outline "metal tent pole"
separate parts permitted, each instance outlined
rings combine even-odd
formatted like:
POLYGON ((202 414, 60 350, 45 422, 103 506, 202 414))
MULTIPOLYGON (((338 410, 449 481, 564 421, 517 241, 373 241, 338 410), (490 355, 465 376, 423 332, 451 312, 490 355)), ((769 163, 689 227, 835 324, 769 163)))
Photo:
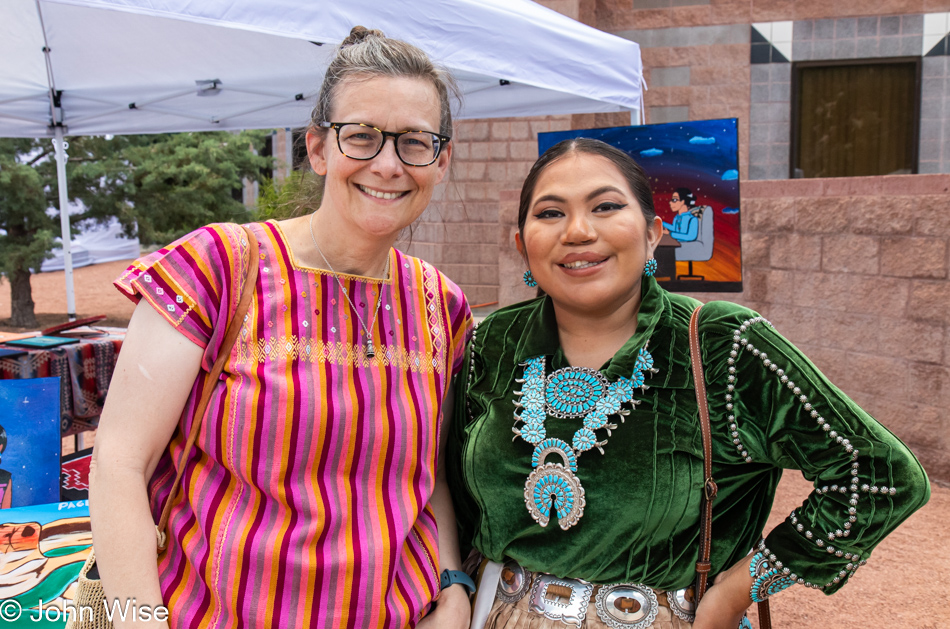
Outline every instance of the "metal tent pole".
POLYGON ((66 170, 66 156, 62 126, 56 125, 54 129, 55 136, 53 141, 56 155, 60 216, 65 275, 67 302, 67 315, 70 321, 76 320, 76 314, 73 271, 72 261, 70 221, 68 211, 68 200, 66 170))

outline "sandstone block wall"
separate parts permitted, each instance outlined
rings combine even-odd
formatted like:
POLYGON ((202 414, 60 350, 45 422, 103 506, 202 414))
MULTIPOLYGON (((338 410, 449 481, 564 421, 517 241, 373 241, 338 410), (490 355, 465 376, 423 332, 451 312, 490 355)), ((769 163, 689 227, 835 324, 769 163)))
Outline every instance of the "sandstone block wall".
POLYGON ((916 452, 933 478, 950 481, 950 235, 950 175, 911 175, 883 177, 742 182, 744 292, 740 295, 702 297, 736 300, 761 312, 843 390, 902 439, 916 452))

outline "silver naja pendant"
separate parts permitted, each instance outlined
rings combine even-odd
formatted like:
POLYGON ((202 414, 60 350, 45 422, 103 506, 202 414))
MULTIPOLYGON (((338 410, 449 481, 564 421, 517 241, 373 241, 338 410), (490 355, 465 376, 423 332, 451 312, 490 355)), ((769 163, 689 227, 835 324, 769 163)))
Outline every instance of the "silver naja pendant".
POLYGON ((545 463, 534 469, 528 478, 525 487, 525 502, 531 517, 543 527, 548 525, 552 508, 555 512, 561 530, 567 530, 577 523, 583 514, 586 503, 584 490, 579 479, 569 468, 557 463, 545 463))

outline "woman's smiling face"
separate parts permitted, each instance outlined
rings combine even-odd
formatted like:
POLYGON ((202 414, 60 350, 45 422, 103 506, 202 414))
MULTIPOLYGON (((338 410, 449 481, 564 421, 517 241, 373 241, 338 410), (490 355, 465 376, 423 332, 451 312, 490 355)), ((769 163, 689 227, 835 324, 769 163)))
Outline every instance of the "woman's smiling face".
MULTIPOLYGON (((335 129, 307 132, 307 144, 311 165, 317 174, 326 175, 323 204, 320 208, 332 209, 360 231, 373 236, 389 236, 397 234, 415 220, 429 204, 435 185, 441 181, 448 167, 451 153, 451 142, 444 147, 435 163, 421 167, 405 165, 396 154, 394 140, 387 138, 379 154, 371 160, 350 159, 339 151, 335 129)), ((396 132, 409 130, 439 132, 441 109, 435 88, 430 82, 419 78, 374 76, 370 78, 350 78, 342 83, 332 103, 332 122, 350 122, 363 123, 387 131, 396 132)))
POLYGON ((537 179, 521 237, 517 240, 518 246, 539 286, 560 306, 587 313, 611 311, 631 299, 639 297, 641 279, 646 261, 651 257, 661 235, 661 221, 657 218, 648 225, 630 185, 615 165, 606 157, 574 151, 549 164, 537 179))

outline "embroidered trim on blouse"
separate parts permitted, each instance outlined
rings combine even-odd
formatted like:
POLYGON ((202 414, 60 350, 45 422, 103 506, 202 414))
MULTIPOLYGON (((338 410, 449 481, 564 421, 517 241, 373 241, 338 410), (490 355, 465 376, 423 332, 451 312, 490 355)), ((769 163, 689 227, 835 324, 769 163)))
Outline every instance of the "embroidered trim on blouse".
POLYGON ((237 365, 248 361, 261 363, 279 360, 298 360, 313 363, 326 363, 363 368, 368 367, 394 367, 420 373, 443 372, 444 361, 418 350, 407 350, 403 347, 389 345, 376 347, 375 355, 371 358, 367 356, 365 346, 342 341, 330 342, 318 339, 282 335, 275 337, 244 340, 237 344, 237 365))
MULTIPOLYGON (((728 361, 728 383, 726 396, 730 434, 741 456, 748 462, 753 462, 739 438, 733 403, 733 393, 735 389, 736 373, 735 363, 740 353, 740 347, 759 359, 764 367, 773 373, 824 431, 827 437, 839 445, 851 458, 850 481, 846 484, 815 487, 814 492, 818 496, 830 493, 850 494, 846 520, 839 529, 826 533, 827 542, 850 536, 852 527, 857 520, 857 508, 860 496, 858 482, 860 465, 858 461, 859 452, 848 439, 840 435, 821 415, 795 382, 763 352, 754 347, 743 334, 756 324, 763 323, 771 327, 771 323, 762 317, 745 320, 733 334, 733 344, 728 361)), ((789 516, 790 522, 796 530, 828 553, 852 561, 830 581, 824 585, 816 585, 798 577, 787 568, 782 571, 798 582, 814 589, 823 589, 852 576, 859 566, 866 563, 858 553, 846 552, 836 548, 819 537, 798 520, 798 509, 789 516)), ((894 496, 897 492, 896 487, 872 486, 866 483, 859 486, 863 493, 894 496)), ((783 568, 782 563, 776 560, 775 555, 769 552, 762 541, 760 548, 778 568, 783 568)))

